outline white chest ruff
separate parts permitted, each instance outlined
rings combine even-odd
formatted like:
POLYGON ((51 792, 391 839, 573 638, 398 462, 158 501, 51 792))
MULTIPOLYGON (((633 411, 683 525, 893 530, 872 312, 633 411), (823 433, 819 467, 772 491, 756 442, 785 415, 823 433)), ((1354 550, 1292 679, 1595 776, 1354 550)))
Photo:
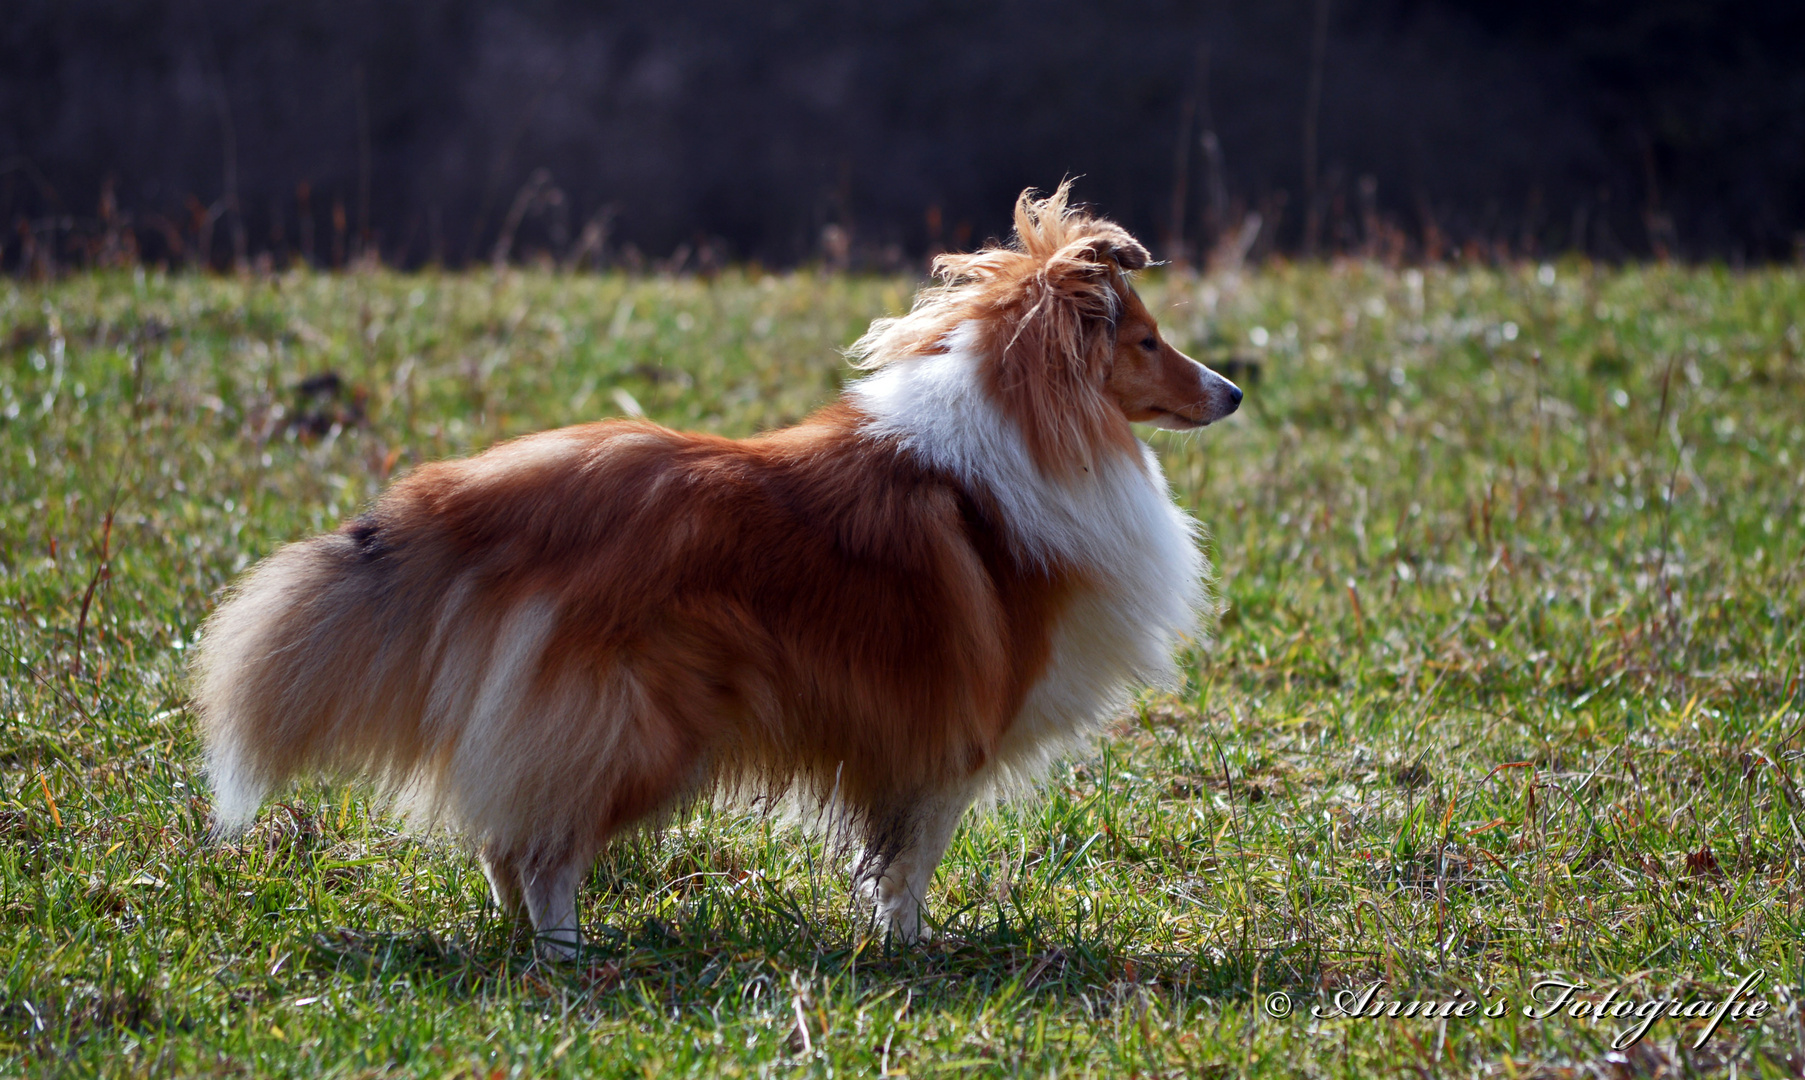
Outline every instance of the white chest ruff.
POLYGON ((964 333, 953 334, 949 352, 894 362, 851 387, 848 396, 870 419, 866 428, 872 435, 896 439, 907 450, 994 495, 1027 559, 1080 566, 1098 584, 1075 597, 1055 628, 1049 664, 1016 717, 992 767, 994 781, 1007 788, 1029 779, 1123 704, 1136 685, 1168 683, 1174 675, 1173 652, 1196 630, 1198 613, 1206 605, 1205 561, 1196 544, 1196 523, 1173 503, 1155 455, 1143 444, 1140 462, 1114 460, 1093 465, 1093 473, 1069 484, 1047 479, 1037 469, 1014 422, 997 409, 978 382, 976 357, 964 345, 964 333))

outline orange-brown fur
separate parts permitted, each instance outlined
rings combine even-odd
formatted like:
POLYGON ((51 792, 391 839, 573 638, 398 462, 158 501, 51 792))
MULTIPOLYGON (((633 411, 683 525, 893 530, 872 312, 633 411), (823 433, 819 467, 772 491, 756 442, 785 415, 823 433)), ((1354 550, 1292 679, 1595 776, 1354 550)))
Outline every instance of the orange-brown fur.
MULTIPOLYGON (((556 896, 614 835, 717 783, 778 790, 794 783, 839 802, 863 836, 871 875, 915 841, 923 805, 945 803, 952 822, 1048 667, 1058 628, 1074 597, 1107 593, 1108 569, 1054 557, 1031 558, 993 492, 865 431, 869 418, 848 398, 793 427, 738 441, 624 420, 587 424, 512 440, 470 459, 425 465, 390 487, 370 511, 336 532, 284 548, 255 570, 208 622, 194 690, 214 778, 240 822, 264 793, 305 772, 371 775, 476 845, 504 904, 525 898, 536 922, 575 922, 556 896)), ((1067 210, 1064 187, 1052 198, 1018 205, 1018 245, 941 259, 942 288, 860 345, 868 367, 936 353, 958 325, 977 326, 985 389, 1048 478, 1080 478, 1105 457, 1140 469, 1130 422, 1166 418, 1191 427, 1234 408, 1208 399, 1196 365, 1165 344, 1122 274, 1146 265, 1146 251, 1117 226, 1067 210)))

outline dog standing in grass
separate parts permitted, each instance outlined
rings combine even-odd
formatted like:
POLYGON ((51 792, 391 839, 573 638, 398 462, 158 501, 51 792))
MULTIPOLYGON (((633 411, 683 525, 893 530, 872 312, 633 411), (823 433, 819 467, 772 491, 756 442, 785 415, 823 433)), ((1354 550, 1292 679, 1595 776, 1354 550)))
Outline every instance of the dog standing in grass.
POLYGON ((983 795, 1028 781, 1122 704, 1134 685, 1164 680, 1207 595, 1193 522, 1174 504, 1157 461, 1130 425, 1198 429, 1235 411, 1241 391, 1165 343, 1126 276, 1148 264, 1148 251, 1119 226, 1068 207, 1065 185, 1050 197, 1018 201, 1013 244, 943 257, 909 315, 877 321, 850 353, 867 375, 801 424, 738 442, 629 420, 591 423, 514 439, 469 459, 421 466, 341 530, 281 548, 238 582, 206 624, 192 683, 220 829, 242 829, 271 791, 305 774, 369 778, 416 816, 449 825, 476 849, 499 905, 528 915, 547 946, 562 954, 580 945, 575 890, 609 839, 713 789, 804 792, 835 805, 862 842, 854 882, 899 939, 918 938, 928 883, 965 809, 983 795))

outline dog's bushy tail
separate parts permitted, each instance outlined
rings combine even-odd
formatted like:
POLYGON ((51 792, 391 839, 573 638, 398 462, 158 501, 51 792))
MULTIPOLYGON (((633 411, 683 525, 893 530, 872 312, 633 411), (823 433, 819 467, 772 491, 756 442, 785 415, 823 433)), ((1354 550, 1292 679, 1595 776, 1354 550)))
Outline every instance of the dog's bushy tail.
POLYGON ((216 835, 231 835, 244 829, 268 795, 300 775, 313 772, 391 776, 414 769, 420 756, 418 669, 424 638, 415 621, 394 618, 409 603, 390 568, 366 557, 353 537, 336 532, 285 547, 262 562, 224 600, 208 620, 191 670, 194 704, 205 749, 205 767, 213 789, 216 835))

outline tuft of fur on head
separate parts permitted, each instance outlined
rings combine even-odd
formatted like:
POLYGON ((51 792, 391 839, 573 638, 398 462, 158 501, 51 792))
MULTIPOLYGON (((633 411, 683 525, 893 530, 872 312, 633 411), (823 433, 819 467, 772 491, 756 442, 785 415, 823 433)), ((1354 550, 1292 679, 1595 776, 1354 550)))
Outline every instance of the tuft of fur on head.
POLYGON ((1070 180, 1046 197, 1025 191, 1014 206, 1014 236, 1008 244, 936 257, 932 271, 939 284, 922 290, 908 315, 878 320, 847 352, 854 365, 868 369, 948 350, 947 337, 964 324, 975 324, 986 363, 985 382, 1004 412, 1017 422, 1038 465, 1051 476, 1072 476, 1090 468, 1102 454, 1133 455, 1137 446, 1130 426, 1103 394, 1127 274, 1149 265, 1149 252, 1122 227, 1069 206, 1070 180))

